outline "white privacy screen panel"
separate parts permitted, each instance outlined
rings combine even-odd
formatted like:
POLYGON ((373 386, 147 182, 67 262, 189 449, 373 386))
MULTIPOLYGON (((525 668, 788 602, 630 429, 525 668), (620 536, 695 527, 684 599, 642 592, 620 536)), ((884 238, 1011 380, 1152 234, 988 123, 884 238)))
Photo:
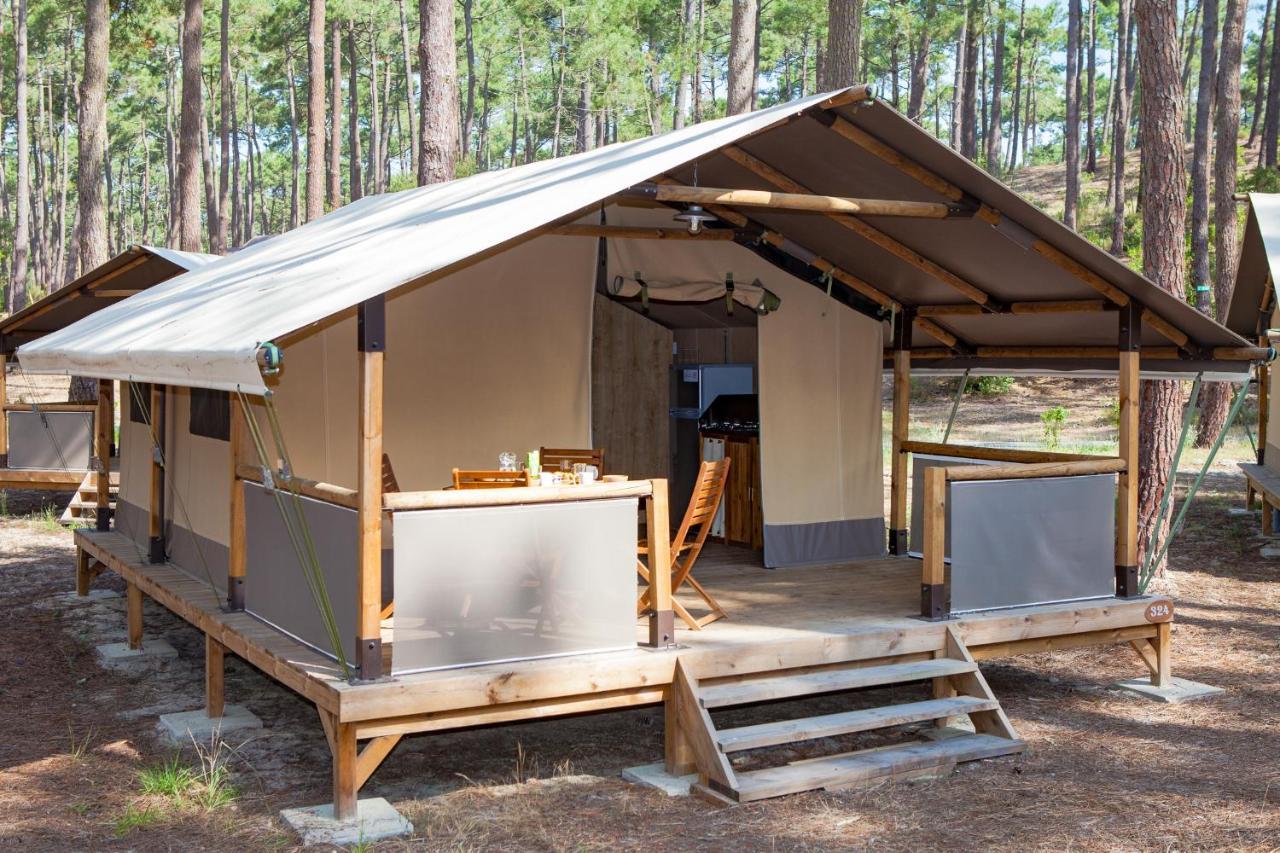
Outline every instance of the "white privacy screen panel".
MULTIPOLYGON (((244 591, 247 611, 336 660, 332 644, 318 606, 309 589, 274 495, 257 483, 245 482, 246 584, 244 591)), ((357 511, 285 492, 280 493, 292 520, 297 518, 292 502, 299 501, 317 554, 346 659, 352 661, 358 617, 357 594, 357 511)))
POLYGON ((1072 477, 959 482, 950 484, 948 504, 951 548, 950 583, 952 612, 961 612, 1114 596, 1115 491, 1115 474, 1072 477))
POLYGON ((8 453, 8 467, 15 469, 63 470, 83 471, 89 468, 93 442, 94 414, 89 412, 55 412, 13 411, 8 413, 9 442, 8 453))
POLYGON ((637 637, 636 594, 637 498, 522 506, 403 511, 394 513, 395 614, 392 653, 392 674, 634 647, 637 637))

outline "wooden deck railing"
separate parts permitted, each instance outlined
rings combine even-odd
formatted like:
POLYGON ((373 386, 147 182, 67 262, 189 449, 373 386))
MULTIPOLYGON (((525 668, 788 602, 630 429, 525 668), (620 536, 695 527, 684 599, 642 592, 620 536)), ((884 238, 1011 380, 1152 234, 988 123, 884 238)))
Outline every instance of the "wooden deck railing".
POLYGON ((1080 476, 1124 472, 1127 465, 1122 458, 1095 457, 1086 459, 1021 463, 1003 465, 935 466, 924 470, 922 590, 921 613, 924 618, 939 620, 950 618, 949 600, 945 561, 947 505, 947 486, 949 482, 1080 476))

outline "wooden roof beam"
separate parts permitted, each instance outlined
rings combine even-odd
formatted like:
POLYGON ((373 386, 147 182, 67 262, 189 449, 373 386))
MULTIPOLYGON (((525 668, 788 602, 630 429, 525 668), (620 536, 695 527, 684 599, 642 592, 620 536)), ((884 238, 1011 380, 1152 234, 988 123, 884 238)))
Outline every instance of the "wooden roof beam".
MULTIPOLYGON (((841 117, 835 116, 830 125, 831 129, 916 181, 955 202, 963 200, 967 194, 962 189, 867 133, 841 117)), ((1115 305, 1122 306, 1129 303, 1129 296, 1043 240, 1035 237, 1029 248, 1103 295, 1115 305)), ((1175 326, 1144 308, 1143 321, 1179 347, 1185 347, 1190 338, 1175 326)), ((976 216, 995 226, 1008 219, 1003 213, 983 203, 976 216)))
POLYGON ((943 203, 857 198, 821 195, 810 193, 787 193, 745 189, 731 189, 663 184, 654 186, 641 186, 632 190, 647 194, 652 191, 657 201, 700 204, 716 204, 832 214, 866 215, 937 219, 973 215, 973 210, 943 203))
POLYGON ((705 228, 694 234, 684 227, 662 227, 618 226, 587 224, 583 223, 553 226, 542 229, 540 233, 548 235, 624 239, 687 240, 714 241, 732 241, 735 236, 735 230, 720 228, 705 228))
MULTIPOLYGON (((977 304, 999 309, 989 294, 898 241, 884 232, 852 216, 841 214, 826 214, 829 218, 883 249, 901 260, 941 281, 977 304)), ((720 151, 735 162, 770 183, 789 193, 812 194, 811 190, 764 162, 736 146, 727 146, 720 151)))

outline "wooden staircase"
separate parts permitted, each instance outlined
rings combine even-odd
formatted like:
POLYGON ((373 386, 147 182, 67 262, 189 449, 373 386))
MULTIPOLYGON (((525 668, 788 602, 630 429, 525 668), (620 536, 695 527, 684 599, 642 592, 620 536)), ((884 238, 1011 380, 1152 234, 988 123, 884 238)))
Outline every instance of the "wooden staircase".
POLYGON ((674 710, 701 777, 695 788, 710 798, 744 802, 817 789, 846 787, 860 782, 954 767, 956 763, 1019 753, 1024 748, 982 674, 953 627, 947 625, 943 646, 929 659, 851 661, 820 669, 763 672, 738 680, 701 683, 678 661, 672 693, 674 710), (930 680, 937 698, 730 728, 718 728, 710 712, 755 703, 820 695, 865 688, 878 688, 930 680), (729 756, 741 752, 922 723, 945 725, 949 717, 969 716, 975 733, 954 734, 935 740, 921 740, 842 753, 749 770, 736 769, 729 756))
MULTIPOLYGON (((62 524, 73 525, 77 522, 97 519, 97 472, 90 471, 86 474, 60 518, 62 524)), ((114 514, 119 488, 119 471, 111 471, 109 485, 110 509, 114 514)))

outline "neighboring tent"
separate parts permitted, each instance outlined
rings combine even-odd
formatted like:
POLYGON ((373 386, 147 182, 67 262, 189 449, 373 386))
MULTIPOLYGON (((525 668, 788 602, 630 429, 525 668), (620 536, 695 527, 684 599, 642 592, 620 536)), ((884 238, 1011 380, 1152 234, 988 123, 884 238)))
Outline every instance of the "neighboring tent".
POLYGON ((1048 350, 1019 361, 983 357, 983 347, 1115 347, 1117 336, 1114 312, 1102 323, 1096 313, 1017 313, 1008 306, 1025 301, 1091 300, 1138 301, 1153 317, 1143 326, 1142 345, 1172 349, 1160 325, 1184 341, 1178 355, 1143 358, 1144 371, 1184 374, 1210 368, 1239 374, 1246 366, 1204 357, 1214 347, 1243 347, 1243 341, 1040 211, 884 103, 858 89, 821 95, 573 156, 360 200, 286 234, 236 253, 23 348, 19 355, 28 370, 76 373, 259 393, 266 389, 257 364, 258 347, 378 295, 444 275, 555 223, 578 219, 598 204, 645 181, 664 179, 703 186, 797 190, 951 204, 956 215, 941 219, 863 216, 856 219, 754 208, 742 238, 763 226, 782 238, 760 251, 784 252, 803 266, 818 257, 846 272, 837 289, 856 278, 896 306, 958 307, 978 313, 949 313, 918 327, 916 346, 951 350, 918 366, 1113 371, 1115 358, 1065 359, 1048 350))

